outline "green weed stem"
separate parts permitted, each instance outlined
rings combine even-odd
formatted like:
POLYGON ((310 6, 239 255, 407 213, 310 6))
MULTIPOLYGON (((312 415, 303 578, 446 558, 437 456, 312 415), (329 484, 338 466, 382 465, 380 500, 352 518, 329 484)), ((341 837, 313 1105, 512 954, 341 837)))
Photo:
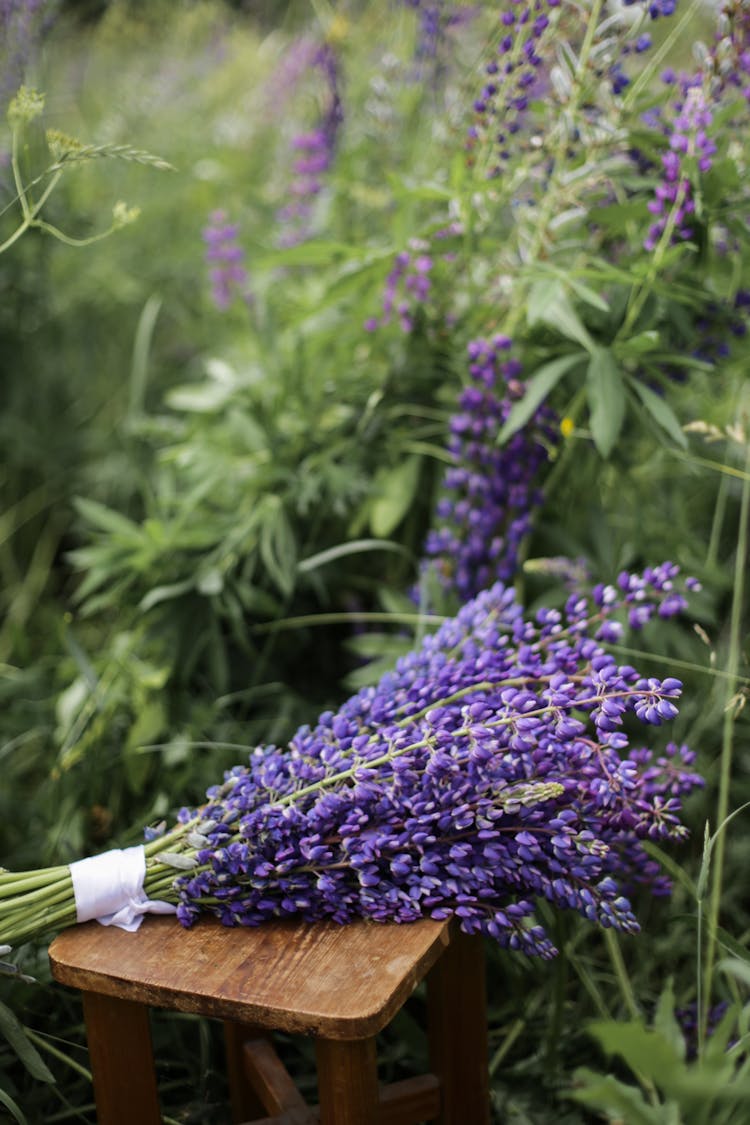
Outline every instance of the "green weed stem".
MULTIPOLYGON (((723 828, 729 814, 729 808, 734 740, 734 700, 737 691, 745 585, 745 570, 748 546, 748 528, 750 517, 750 481, 746 475, 742 484, 730 624, 726 687, 716 815, 717 828, 712 861, 707 923, 706 950, 703 971, 703 992, 699 1021, 699 1042, 702 1047, 705 1038, 708 1010, 710 1005, 712 980, 716 956, 717 932, 721 902, 726 833, 723 828)), ((745 472, 750 475, 750 444, 746 449, 745 472)))

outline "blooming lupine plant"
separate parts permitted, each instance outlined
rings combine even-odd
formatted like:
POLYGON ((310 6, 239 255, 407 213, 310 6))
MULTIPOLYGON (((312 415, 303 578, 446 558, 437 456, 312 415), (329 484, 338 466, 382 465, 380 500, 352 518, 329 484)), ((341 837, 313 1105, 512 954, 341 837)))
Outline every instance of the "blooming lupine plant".
POLYGON ((281 245, 292 246, 310 237, 314 205, 323 188, 323 177, 332 165, 338 136, 343 120, 343 109, 339 86, 339 66, 335 50, 330 44, 325 44, 317 50, 311 64, 322 77, 325 90, 324 103, 317 121, 312 128, 295 136, 292 141, 295 158, 293 164, 294 177, 289 189, 292 198, 278 211, 278 217, 284 228, 281 238, 281 245))
POLYGON ((458 410, 450 417, 448 450, 456 463, 444 473, 443 492, 436 509, 436 520, 426 539, 424 571, 435 573, 442 587, 463 601, 477 594, 496 580, 511 581, 517 569, 520 545, 530 531, 534 510, 542 501, 538 478, 555 438, 554 416, 548 408, 541 408, 532 420, 505 445, 499 447, 497 437, 512 407, 524 394, 521 363, 509 353, 513 342, 501 334, 490 340, 473 340, 468 346, 470 382, 460 393, 458 410))
POLYGON ((236 298, 247 301, 250 297, 248 286, 248 274, 244 264, 244 251, 237 241, 239 230, 238 224, 229 222, 225 211, 216 211, 210 217, 210 222, 203 232, 203 238, 206 245, 206 261, 209 266, 212 299, 218 309, 227 310, 236 298))

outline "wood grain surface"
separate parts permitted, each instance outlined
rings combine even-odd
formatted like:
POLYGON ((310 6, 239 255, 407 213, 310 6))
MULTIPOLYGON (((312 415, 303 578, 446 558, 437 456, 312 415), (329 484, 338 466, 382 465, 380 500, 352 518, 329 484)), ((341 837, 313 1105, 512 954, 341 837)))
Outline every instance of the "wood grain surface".
POLYGON ((428 920, 402 925, 359 921, 341 927, 333 923, 268 922, 256 928, 229 928, 206 918, 187 931, 172 918, 149 916, 137 932, 131 933, 92 922, 70 928, 56 938, 49 950, 53 976, 58 982, 82 990, 131 1000, 150 1006, 198 1013, 267 1028, 344 1040, 359 1039, 378 1033, 390 1020, 450 942, 450 923, 428 920))

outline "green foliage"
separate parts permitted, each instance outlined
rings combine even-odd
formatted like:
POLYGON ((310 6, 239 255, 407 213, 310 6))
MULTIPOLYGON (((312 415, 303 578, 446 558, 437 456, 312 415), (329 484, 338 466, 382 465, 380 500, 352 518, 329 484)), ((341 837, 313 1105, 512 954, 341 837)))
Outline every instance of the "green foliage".
MULTIPOLYGON (((676 880, 669 904, 636 894, 645 932, 615 950, 570 919, 545 919, 564 955, 553 969, 491 953, 490 990, 493 1099, 497 1117, 516 1122, 664 1121, 730 1121, 747 1089, 748 837, 729 816, 750 798, 745 745, 748 686, 743 521, 747 513, 747 337, 732 336, 726 317, 750 280, 747 250, 747 120, 736 102, 715 118, 713 168, 697 178, 696 237, 643 249, 665 139, 641 117, 662 95, 656 76, 666 58, 689 68, 696 23, 655 22, 656 52, 627 62, 642 67, 619 103, 610 95, 605 66, 618 49, 616 20, 591 45, 583 32, 600 7, 587 2, 560 35, 554 83, 502 176, 487 180, 492 138, 466 153, 465 140, 488 46, 497 40, 497 5, 473 5, 474 19, 450 33, 449 50, 431 61, 417 55, 418 12, 381 2, 278 6, 255 19, 250 5, 114 2, 84 23, 58 22, 34 77, 46 104, 29 88, 14 101, 5 146, 16 153, 2 179, 0 286, 2 509, 0 516, 0 831, 2 863, 24 868, 138 840, 144 824, 170 818, 258 743, 280 742, 350 690, 372 682, 438 620, 411 597, 445 467, 448 421, 466 377, 466 343, 499 332, 513 336, 527 382, 498 436, 507 443, 545 403, 559 420, 540 511, 515 583, 530 608, 564 600, 557 558, 584 559, 597 579, 612 581, 620 569, 672 558, 705 583, 692 608, 699 628, 658 621, 622 644, 622 657, 686 682, 674 736, 696 747, 707 785, 685 811, 694 839, 679 855, 651 850, 676 880), (293 136, 313 126, 326 92, 310 68, 285 86, 278 80, 300 35, 334 44, 341 65, 344 125, 304 242, 284 247, 278 209, 289 200, 293 136), (238 222, 253 299, 218 311, 211 302, 201 231, 217 209, 238 222), (431 289, 404 333, 396 317, 372 331, 397 254, 432 256, 431 289), (682 1005, 700 999, 699 1058, 688 1060, 666 975, 682 1005), (707 1038, 704 1010, 719 996, 732 1001, 729 1017, 707 1038), (591 1028, 612 1072, 579 1069, 592 1053, 585 1025, 591 1028), (719 309, 718 343, 730 342, 729 356, 716 355, 702 328, 719 309), (102 242, 99 234, 134 217, 139 221, 102 242)), ((80 1013, 47 987, 44 952, 29 947, 17 957, 43 984, 9 999, 28 1031, 0 1014, 0 1103, 14 1121, 94 1117, 77 1050, 60 1059, 48 1048, 59 1040, 81 1044, 80 1013), (37 1081, 36 1051, 56 1081, 37 1081)), ((169 1108, 205 1122, 225 1120, 219 1046, 205 1026, 165 1019, 156 1032, 174 1066, 169 1108)), ((390 1046, 389 1066, 406 1071, 414 1028, 405 1019, 390 1046)))
POLYGON ((685 1038, 674 1012, 674 995, 671 982, 660 996, 650 1029, 638 1021, 595 1021, 589 1030, 606 1055, 619 1057, 639 1080, 640 1089, 611 1074, 603 1074, 582 1067, 573 1075, 578 1089, 571 1095, 580 1103, 604 1112, 610 1120, 622 1119, 635 1125, 693 1125, 709 1120, 728 1125, 738 1120, 737 1114, 750 1098, 750 1005, 729 1007, 698 1058, 689 1059, 685 1038))

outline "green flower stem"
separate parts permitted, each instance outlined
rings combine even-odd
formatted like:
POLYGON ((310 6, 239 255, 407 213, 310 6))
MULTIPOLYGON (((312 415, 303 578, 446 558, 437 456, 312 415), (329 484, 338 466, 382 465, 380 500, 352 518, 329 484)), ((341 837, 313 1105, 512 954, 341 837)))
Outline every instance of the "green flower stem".
MULTIPOLYGON (((623 110, 628 111, 632 110, 637 99, 641 93, 649 84, 666 58, 673 49, 683 32, 690 32, 695 23, 696 17, 701 15, 705 10, 705 0, 693 0, 659 46, 650 52, 648 62, 641 73, 628 90, 623 101, 623 110)), ((693 37, 691 33, 691 42, 693 37)))
POLYGON ((666 253, 670 246, 676 225, 678 213, 685 199, 685 190, 681 183, 658 243, 653 251, 646 276, 639 286, 634 287, 623 322, 617 332, 613 342, 628 338, 650 294, 666 253))
POLYGON ((0 899, 52 884, 68 870, 66 866, 59 866, 45 869, 39 872, 9 872, 1 871, 0 876, 0 899))
POLYGON ((718 922, 721 904, 723 873, 726 842, 726 833, 723 829, 729 815, 729 809, 734 741, 735 697, 737 691, 739 662, 742 645, 742 618, 745 589, 745 573, 748 549, 748 528, 750 520, 750 444, 746 451, 745 467, 746 475, 742 485, 731 611, 725 701, 719 776, 719 787, 716 814, 716 834, 711 867, 711 886, 708 906, 706 948, 703 976, 703 992, 699 1028, 699 1045, 704 1044, 716 954, 718 922))
POLYGON ((727 475, 722 475, 719 484, 714 512, 705 564, 707 569, 715 568, 719 560, 719 546, 721 533, 723 528, 729 494, 729 481, 727 475))
POLYGON ((18 157, 18 151, 19 131, 15 126, 12 130, 11 145, 11 165, 13 177, 24 220, 30 221, 31 215, 26 192, 22 180, 18 157))
MULTIPOLYGON (((18 129, 13 129, 12 137, 11 165, 18 198, 23 216, 23 221, 4 243, 0 244, 0 254, 9 248, 31 227, 38 227, 42 228, 47 225, 37 218, 49 197, 54 190, 62 175, 62 170, 56 171, 39 199, 34 205, 30 206, 26 188, 23 183, 18 162, 18 129)), ((57 237, 61 237, 60 232, 56 232, 54 228, 49 228, 57 237)))

